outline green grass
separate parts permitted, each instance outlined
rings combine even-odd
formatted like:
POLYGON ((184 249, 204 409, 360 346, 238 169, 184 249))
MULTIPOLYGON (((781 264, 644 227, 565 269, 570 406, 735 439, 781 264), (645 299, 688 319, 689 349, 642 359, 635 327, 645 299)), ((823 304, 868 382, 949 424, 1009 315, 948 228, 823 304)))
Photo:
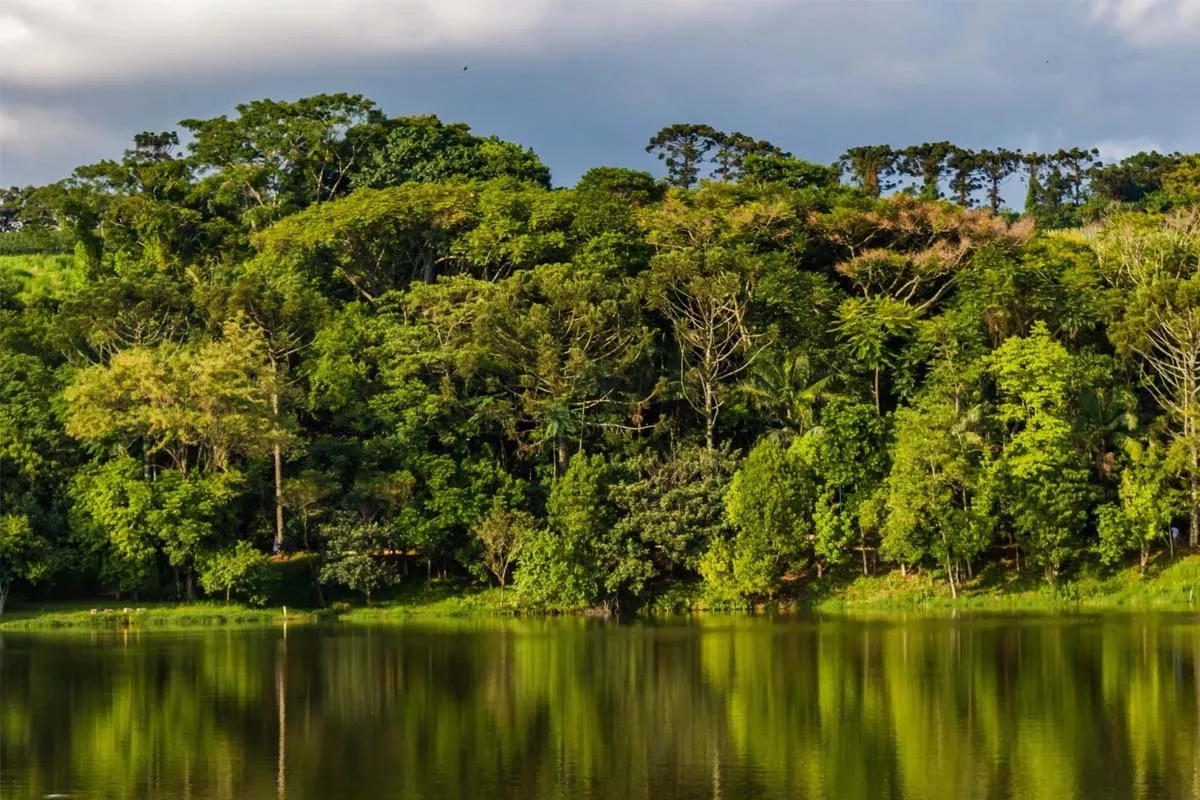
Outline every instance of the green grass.
POLYGON ((513 615, 518 612, 515 593, 510 589, 502 595, 498 588, 481 589, 447 581, 436 581, 426 584, 401 585, 400 589, 385 599, 366 605, 360 603, 335 605, 340 620, 350 623, 376 623, 407 620, 419 617, 436 618, 513 615))
MULTIPOLYGON (((927 571, 905 576, 892 572, 880 575, 825 578, 806 585, 802 594, 758 610, 798 611, 815 610, 824 613, 994 611, 1067 612, 1077 610, 1189 610, 1200 600, 1200 554, 1152 565, 1143 577, 1135 567, 1104 574, 1086 569, 1052 587, 1030 572, 1019 575, 993 564, 963 586, 955 599, 945 581, 927 571)), ((454 581, 435 581, 428 583, 407 583, 369 605, 358 599, 336 602, 326 610, 286 608, 257 608, 217 602, 186 603, 56 603, 16 605, 0 619, 0 630, 172 629, 203 626, 271 626, 289 624, 345 623, 366 625, 398 622, 513 617, 528 612, 519 607, 516 594, 454 581)), ((641 609, 646 617, 697 611, 719 611, 705 608, 699 584, 682 584, 668 588, 641 609)))
POLYGON ((333 617, 329 612, 287 609, 286 616, 283 608, 254 608, 236 604, 227 605, 217 602, 132 604, 104 603, 81 604, 56 602, 37 606, 28 605, 13 607, 0 618, 0 631, 27 630, 95 630, 137 628, 172 629, 205 626, 262 626, 271 625, 312 623, 333 617))
POLYGON ((878 576, 860 577, 839 586, 829 586, 812 598, 812 606, 821 611, 865 609, 878 610, 1032 610, 1049 611, 1079 609, 1105 610, 1132 609, 1182 610, 1194 608, 1200 597, 1200 556, 1188 556, 1165 564, 1151 566, 1143 576, 1136 568, 1122 569, 1114 573, 1101 574, 1094 570, 1082 569, 1078 574, 1051 585, 1035 574, 1016 575, 992 565, 960 589, 958 598, 954 598, 946 581, 926 572, 905 577, 896 572, 878 576))

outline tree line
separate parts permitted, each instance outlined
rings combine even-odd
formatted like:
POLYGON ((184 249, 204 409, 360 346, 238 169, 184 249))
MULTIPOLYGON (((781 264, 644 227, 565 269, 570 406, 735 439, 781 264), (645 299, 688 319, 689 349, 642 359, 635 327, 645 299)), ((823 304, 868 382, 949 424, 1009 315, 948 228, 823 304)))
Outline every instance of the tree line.
POLYGON ((990 155, 944 146, 852 149, 837 165, 810 164, 753 137, 684 124, 662 130, 647 146, 666 162, 667 180, 626 168, 594 167, 571 188, 551 188, 550 172, 532 150, 429 117, 388 117, 359 95, 323 95, 292 102, 261 100, 239 106, 237 116, 181 122, 185 132, 140 133, 122 158, 80 168, 60 183, 5 192, 0 267, 0 608, 11 586, 148 596, 270 598, 272 558, 304 552, 314 587, 341 586, 370 597, 399 581, 450 575, 508 587, 530 609, 633 608, 662 601, 680 587, 714 605, 740 606, 797 593, 835 573, 934 570, 954 591, 984 568, 1033 572, 1052 582, 1084 564, 1148 563, 1155 551, 1200 541, 1200 159, 1144 154, 1104 168, 1089 150, 1022 158, 1057 211, 996 212, 1003 174, 990 155), (976 184, 956 203, 942 198, 942 182, 963 159, 989 180, 989 203, 974 208, 976 184), (48 243, 70 243, 70 256, 28 255, 48 243), (921 177, 917 188, 894 186, 893 176, 921 177))
POLYGON ((792 183, 829 186, 845 179, 873 198, 897 191, 927 200, 947 199, 964 208, 987 206, 997 213, 1008 210, 1001 189, 1010 178, 1021 177, 1027 186, 1022 209, 1043 227, 1064 228, 1097 221, 1117 207, 1163 212, 1200 201, 1195 189, 1197 164, 1194 155, 1141 152, 1106 166, 1095 148, 1062 148, 1052 153, 1026 152, 1004 148, 973 150, 942 141, 897 148, 885 144, 851 147, 830 167, 798 161, 775 145, 737 132, 729 134, 701 124, 676 124, 660 130, 645 148, 665 163, 668 183, 688 190, 705 177, 723 182, 735 180, 781 181, 789 169, 792 183))

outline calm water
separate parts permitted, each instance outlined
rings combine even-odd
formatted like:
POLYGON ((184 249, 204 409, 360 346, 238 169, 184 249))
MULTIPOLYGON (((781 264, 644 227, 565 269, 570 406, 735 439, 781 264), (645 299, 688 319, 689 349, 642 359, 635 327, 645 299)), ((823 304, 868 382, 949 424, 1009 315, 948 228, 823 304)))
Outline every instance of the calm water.
POLYGON ((655 798, 1133 798, 1200 798, 1200 618, 1192 616, 1110 616, 1033 619, 998 618, 787 621, 717 618, 687 623, 625 626, 580 620, 419 625, 389 628, 74 636, 3 635, 0 653, 0 796, 6 800, 62 793, 77 798, 268 798, 352 800, 356 798, 655 798))

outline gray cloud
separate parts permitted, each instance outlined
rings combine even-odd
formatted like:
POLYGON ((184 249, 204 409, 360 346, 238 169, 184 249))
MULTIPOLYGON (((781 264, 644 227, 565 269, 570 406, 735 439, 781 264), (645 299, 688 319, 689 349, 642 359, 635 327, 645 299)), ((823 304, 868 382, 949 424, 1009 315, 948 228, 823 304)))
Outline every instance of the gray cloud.
POLYGON ((180 118, 227 113, 238 102, 264 96, 287 98, 324 91, 357 91, 375 98, 389 114, 434 113, 532 146, 552 165, 558 183, 570 183, 588 166, 601 163, 654 167, 641 147, 653 130, 675 121, 703 121, 770 139, 804 157, 828 162, 850 145, 949 139, 963 145, 1054 149, 1066 145, 1101 145, 1116 157, 1150 144, 1169 149, 1200 149, 1200 113, 1192 101, 1191 77, 1200 61, 1200 0, 1079 0, 1075 2, 790 2, 781 0, 360 0, 9 0, 0 15, 0 184, 56 180, 78 164, 118 155, 136 130, 171 128, 180 118))

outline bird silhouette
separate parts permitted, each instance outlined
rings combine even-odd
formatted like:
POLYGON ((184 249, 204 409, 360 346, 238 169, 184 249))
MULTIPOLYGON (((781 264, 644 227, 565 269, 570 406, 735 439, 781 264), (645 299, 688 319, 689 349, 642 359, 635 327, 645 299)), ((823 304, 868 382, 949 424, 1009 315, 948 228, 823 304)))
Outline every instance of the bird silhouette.
POLYGON ((468 66, 464 66, 463 69, 463 71, 467 71, 468 70, 468 66))

